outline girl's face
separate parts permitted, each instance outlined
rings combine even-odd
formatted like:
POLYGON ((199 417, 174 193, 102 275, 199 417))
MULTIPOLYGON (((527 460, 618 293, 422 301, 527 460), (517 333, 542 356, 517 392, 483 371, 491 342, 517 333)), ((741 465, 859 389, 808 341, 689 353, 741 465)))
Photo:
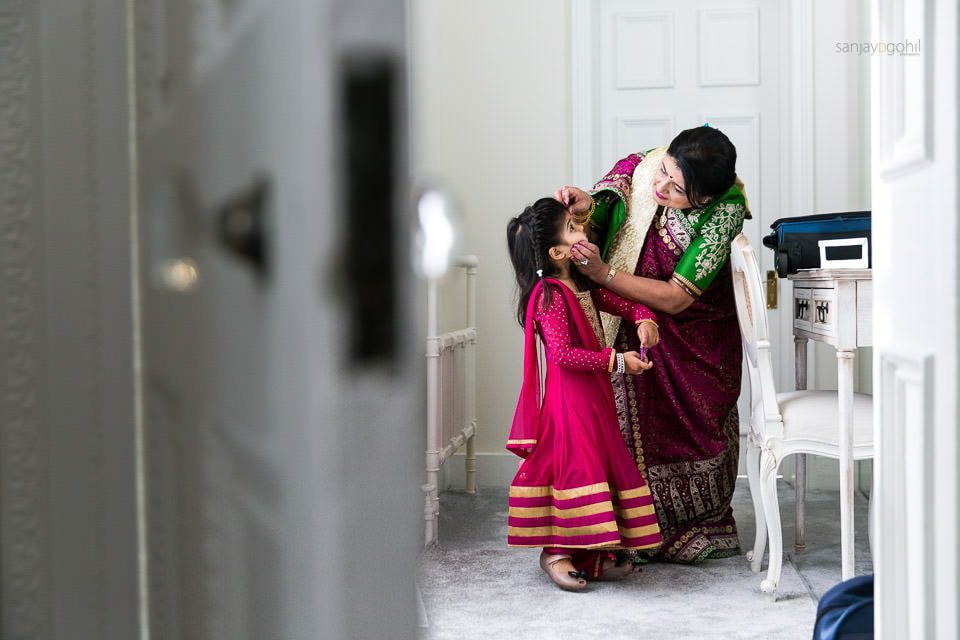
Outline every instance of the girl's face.
POLYGON ((560 243, 552 247, 549 252, 551 259, 560 262, 564 262, 570 259, 572 246, 578 242, 586 242, 587 240, 583 225, 577 224, 569 211, 564 213, 563 228, 559 237, 560 243))
POLYGON ((653 197, 659 205, 677 209, 687 209, 692 207, 686 191, 683 176, 675 160, 669 155, 665 154, 655 173, 652 185, 653 197))

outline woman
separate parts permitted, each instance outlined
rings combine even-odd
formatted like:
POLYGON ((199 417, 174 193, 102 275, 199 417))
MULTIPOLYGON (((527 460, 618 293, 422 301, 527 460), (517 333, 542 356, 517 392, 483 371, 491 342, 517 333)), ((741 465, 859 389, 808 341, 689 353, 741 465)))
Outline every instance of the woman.
MULTIPOLYGON (((739 424, 737 405, 741 384, 741 345, 729 265, 730 243, 750 216, 743 186, 735 174, 736 150, 728 138, 718 130, 705 126, 683 131, 667 147, 627 156, 588 193, 567 185, 555 195, 575 213, 589 218, 595 243, 580 243, 571 251, 582 273, 626 298, 645 304, 659 313, 660 345, 649 352, 655 367, 644 376, 622 376, 614 384, 622 433, 652 491, 664 541, 656 556, 670 562, 689 563, 739 554, 739 543, 731 506, 738 466, 739 424)), ((638 338, 616 318, 604 316, 604 336, 619 351, 639 350, 638 338)))

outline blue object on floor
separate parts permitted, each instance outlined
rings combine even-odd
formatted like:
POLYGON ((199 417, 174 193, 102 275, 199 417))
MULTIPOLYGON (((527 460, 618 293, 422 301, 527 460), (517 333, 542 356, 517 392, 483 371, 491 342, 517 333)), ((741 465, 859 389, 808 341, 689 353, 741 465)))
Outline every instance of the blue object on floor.
POLYGON ((868 575, 853 578, 836 585, 827 591, 820 599, 813 634, 813 640, 861 640, 874 637, 874 575, 868 575))

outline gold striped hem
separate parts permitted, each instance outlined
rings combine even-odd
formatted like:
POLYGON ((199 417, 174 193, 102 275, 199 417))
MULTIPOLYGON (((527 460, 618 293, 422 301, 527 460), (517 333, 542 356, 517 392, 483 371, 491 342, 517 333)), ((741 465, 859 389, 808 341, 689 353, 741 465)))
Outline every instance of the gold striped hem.
POLYGON ((617 516, 623 519, 630 519, 647 516, 655 514, 655 508, 653 504, 638 507, 625 509, 617 508, 616 511, 617 516))
MULTIPOLYGON (((564 548, 569 549, 600 550, 645 550, 656 549, 660 547, 661 543, 654 543, 635 546, 624 545, 617 543, 611 543, 580 545, 564 544, 564 548)), ((543 548, 545 544, 541 543, 522 544, 509 543, 507 548, 543 548)))
MULTIPOLYGON (((544 517, 553 517, 570 518, 586 516, 613 511, 613 507, 610 501, 605 501, 579 507, 569 509, 565 509, 550 505, 546 506, 532 507, 509 507, 509 515, 515 517, 529 518, 544 517)), ((642 507, 628 511, 634 511, 647 508, 642 507)), ((653 508, 651 504, 651 514, 653 508)))
POLYGON ((619 532, 622 537, 629 538, 638 538, 660 533, 660 529, 658 524, 652 524, 641 527, 631 528, 620 528, 619 532))
POLYGON ((695 298, 699 298, 702 294, 702 290, 687 279, 677 273, 672 273, 672 280, 678 284, 688 294, 695 298))
POLYGON ((564 490, 560 489, 556 489, 551 486, 510 486, 509 497, 537 497, 552 496, 558 499, 571 499, 605 492, 609 493, 610 489, 608 483, 603 482, 592 485, 564 490))
POLYGON ((543 536, 568 537, 586 535, 594 535, 608 533, 619 533, 617 522, 611 521, 594 525, 575 527, 546 526, 542 527, 508 527, 508 536, 528 537, 543 536))
POLYGON ((539 441, 536 439, 520 439, 518 440, 508 440, 508 445, 526 445, 535 444, 539 441))
POLYGON ((648 486, 645 485, 637 488, 616 492, 620 499, 630 499, 648 496, 651 494, 648 486))
MULTIPOLYGON (((607 542, 603 543, 589 544, 584 545, 564 544, 562 548, 569 549, 609 550, 626 549, 633 549, 638 550, 658 547, 660 544, 637 546, 639 547, 625 547, 618 542, 607 542)), ((508 543, 506 547, 513 548, 544 548, 544 543, 533 543, 527 544, 519 543, 508 543)))

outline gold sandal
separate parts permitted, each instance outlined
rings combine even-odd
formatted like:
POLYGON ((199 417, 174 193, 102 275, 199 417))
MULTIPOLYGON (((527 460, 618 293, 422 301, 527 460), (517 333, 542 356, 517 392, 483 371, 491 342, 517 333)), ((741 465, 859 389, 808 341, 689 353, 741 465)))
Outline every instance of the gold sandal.
POLYGON ((561 589, 569 591, 582 591, 586 586, 586 581, 580 572, 576 571, 572 563, 570 555, 564 554, 551 555, 541 551, 540 560, 540 565, 543 570, 551 580, 555 584, 561 589))

